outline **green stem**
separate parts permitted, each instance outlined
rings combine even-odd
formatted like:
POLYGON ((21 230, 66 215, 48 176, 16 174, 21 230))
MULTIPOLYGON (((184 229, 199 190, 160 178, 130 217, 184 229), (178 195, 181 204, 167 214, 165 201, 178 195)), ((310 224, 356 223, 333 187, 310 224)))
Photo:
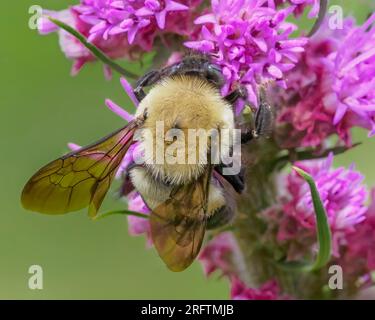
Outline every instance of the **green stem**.
POLYGON ((136 80, 139 76, 125 69, 111 59, 97 47, 86 40, 85 36, 70 26, 61 21, 48 16, 47 18, 52 22, 73 36, 83 44, 94 56, 117 72, 121 75, 136 80))

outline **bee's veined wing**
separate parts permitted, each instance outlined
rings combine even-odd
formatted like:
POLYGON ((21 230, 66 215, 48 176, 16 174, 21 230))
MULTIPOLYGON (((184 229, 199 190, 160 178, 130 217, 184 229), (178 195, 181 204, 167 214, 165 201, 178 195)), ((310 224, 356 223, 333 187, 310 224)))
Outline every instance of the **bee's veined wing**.
POLYGON ((108 190, 116 172, 121 162, 133 140, 133 135, 135 130, 140 124, 138 120, 133 120, 126 126, 95 143, 68 154, 46 165, 30 178, 22 191, 21 201, 24 208, 33 211, 49 214, 61 214, 81 209, 89 205, 89 216, 95 216, 108 190))
POLYGON ((179 187, 171 193, 170 198, 165 202, 154 209, 151 215, 150 221, 151 227, 151 237, 159 255, 171 271, 182 271, 188 267, 194 260, 199 253, 203 240, 205 232, 207 220, 207 205, 210 181, 212 172, 210 167, 199 179, 189 184, 179 187))

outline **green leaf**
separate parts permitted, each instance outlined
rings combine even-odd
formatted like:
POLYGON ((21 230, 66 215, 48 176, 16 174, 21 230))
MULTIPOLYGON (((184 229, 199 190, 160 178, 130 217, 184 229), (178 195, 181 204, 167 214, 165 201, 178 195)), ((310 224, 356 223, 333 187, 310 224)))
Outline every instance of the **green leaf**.
POLYGON ((325 266, 329 262, 331 258, 331 233, 330 228, 328 223, 327 214, 324 207, 315 183, 312 177, 308 173, 301 169, 297 167, 292 167, 309 185, 315 212, 316 218, 317 236, 318 240, 319 250, 316 258, 313 263, 300 262, 288 263, 283 263, 281 264, 283 268, 293 270, 297 270, 309 272, 318 270, 325 266))
POLYGON ((73 36, 83 44, 96 58, 116 71, 121 75, 130 78, 134 79, 138 79, 139 76, 125 69, 111 59, 107 55, 94 45, 90 43, 86 40, 85 36, 70 26, 61 21, 48 16, 46 17, 55 24, 73 36))
POLYGON ((126 210, 113 210, 115 211, 111 211, 101 214, 94 218, 94 220, 99 220, 105 218, 109 216, 116 215, 129 215, 138 217, 146 219, 150 218, 149 217, 148 215, 142 213, 126 210))

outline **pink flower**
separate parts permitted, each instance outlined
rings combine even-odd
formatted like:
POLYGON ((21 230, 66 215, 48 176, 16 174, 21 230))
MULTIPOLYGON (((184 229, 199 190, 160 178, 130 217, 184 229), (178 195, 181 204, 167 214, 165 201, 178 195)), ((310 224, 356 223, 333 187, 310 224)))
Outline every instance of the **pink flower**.
MULTIPOLYGON (((67 58, 73 60, 74 62, 71 72, 73 76, 79 71, 86 62, 93 60, 93 58, 89 51, 76 39, 65 31, 60 29, 54 24, 44 17, 39 20, 38 26, 39 32, 44 35, 48 34, 52 32, 58 32, 59 36, 59 40, 61 49, 67 58)), ((76 26, 77 21, 75 16, 71 10, 67 9, 59 12, 54 11, 44 10, 43 13, 54 18, 59 20, 71 26, 76 26)))
POLYGON ((224 232, 216 236, 209 242, 205 246, 202 250, 199 256, 199 260, 202 264, 205 275, 209 276, 217 270, 221 271, 223 275, 230 276, 238 271, 239 266, 240 262, 240 252, 236 240, 231 232, 224 232))
POLYGON ((346 265, 350 267, 351 263, 355 262, 355 264, 362 264, 367 274, 375 270, 375 188, 373 188, 371 194, 372 202, 366 213, 366 219, 361 223, 357 225, 354 232, 348 236, 348 248, 346 253, 348 262, 346 265))
MULTIPOLYGON (((167 47, 181 43, 183 36, 187 36, 194 32, 193 21, 196 15, 195 10, 200 4, 202 0, 184 0, 180 2, 169 0, 126 0, 122 1, 114 0, 81 0, 81 3, 61 12, 44 11, 46 14, 61 20, 80 32, 90 41, 112 59, 138 60, 144 52, 148 52, 154 49, 154 42, 156 38, 160 38, 162 45, 167 47)), ((74 60, 73 74, 77 73, 87 62, 96 60, 88 50, 73 37, 59 29, 46 19, 41 19, 39 30, 41 34, 59 31, 61 48, 68 58, 74 60)))
POLYGON ((358 126, 366 128, 370 130, 370 136, 375 134, 375 24, 375 13, 361 26, 354 27, 340 44, 337 51, 328 56, 327 64, 332 77, 327 79, 327 84, 331 90, 323 98, 323 102, 328 110, 334 110, 333 126, 343 121, 347 121, 353 126, 358 126))
POLYGON ((89 31, 89 40, 93 41, 94 39, 101 38, 107 41, 117 37, 126 36, 127 40, 130 45, 137 45, 145 51, 149 51, 152 49, 154 40, 157 36, 165 36, 169 34, 186 35, 191 31, 191 24, 194 9, 199 5, 200 0, 181 0, 181 3, 176 1, 168 0, 127 0, 123 1, 111 0, 81 0, 81 4, 74 7, 79 14, 79 19, 90 26, 89 31), (190 6, 190 12, 187 12, 190 6))
MULTIPOLYGON (((151 234, 149 220, 145 218, 138 217, 129 215, 128 218, 128 224, 129 234, 135 236, 145 234, 147 239, 147 243, 150 247, 152 245, 151 234)), ((134 191, 127 195, 128 209, 132 211, 147 214, 151 213, 139 193, 134 191)))
POLYGON ((187 6, 172 0, 146 0, 143 7, 137 10, 136 14, 141 17, 148 17, 152 16, 155 17, 157 24, 160 29, 165 29, 166 17, 168 12, 182 11, 190 9, 187 6))
POLYGON ((259 288, 254 288, 248 287, 242 282, 237 278, 233 278, 231 284, 231 299, 236 300, 287 300, 291 298, 281 295, 279 287, 275 280, 270 280, 265 283, 259 288))
POLYGON ((292 133, 288 131, 283 135, 290 138, 280 139, 280 144, 286 147, 311 146, 320 146, 331 134, 337 134, 347 145, 351 145, 351 128, 357 126, 369 129, 372 136, 375 132, 375 29, 374 24, 375 14, 362 26, 355 26, 353 19, 346 19, 342 30, 331 30, 328 25, 328 21, 322 26, 319 32, 310 42, 302 56, 297 67, 287 74, 287 82, 288 90, 279 92, 275 97, 275 103, 279 103, 281 110, 278 119, 280 124, 288 124, 292 129, 292 133))
MULTIPOLYGON (((280 85, 285 86, 283 79, 284 73, 292 69, 297 61, 297 53, 303 52, 303 46, 308 42, 306 38, 289 39, 291 34, 297 27, 286 20, 293 10, 293 8, 278 10, 263 6, 265 1, 251 0, 221 0, 211 2, 211 11, 195 20, 195 23, 201 26, 201 31, 196 40, 186 42, 185 46, 211 55, 216 63, 221 66, 226 82, 222 93, 226 94, 241 85, 247 88, 249 101, 257 106, 257 86, 270 80, 276 80, 280 85)), ((238 112, 242 109, 239 107, 238 112)))
MULTIPOLYGON (((72 75, 76 75, 87 62, 95 61, 95 57, 74 37, 63 30, 60 29, 45 18, 42 18, 38 24, 40 34, 47 34, 53 32, 58 32, 59 36, 60 46, 66 57, 74 61, 72 69, 72 75)), ((94 39, 93 44, 99 48, 111 58, 113 59, 126 58, 131 60, 139 57, 141 53, 140 48, 136 46, 130 46, 124 37, 117 37, 106 41, 102 39, 94 39)), ((58 12, 52 11, 43 11, 48 15, 62 21, 82 33, 83 35, 88 36, 89 32, 89 26, 81 20, 79 18, 76 11, 73 9, 69 9, 58 12)))
MULTIPOLYGON (((367 196, 367 192, 363 183, 363 176, 352 167, 347 170, 343 168, 332 169, 333 156, 331 155, 325 160, 307 161, 295 163, 314 178, 324 206, 326 210, 329 224, 332 232, 333 252, 335 256, 340 256, 340 249, 348 243, 348 235, 352 234, 360 223, 365 220, 367 210, 365 203, 367 196)), ((282 245, 287 244, 287 255, 289 260, 297 260, 303 258, 306 253, 316 249, 316 220, 310 192, 308 185, 295 171, 285 176, 281 176, 280 180, 285 181, 285 187, 281 186, 281 190, 286 190, 280 197, 280 203, 277 207, 267 210, 263 214, 270 224, 270 229, 275 229, 277 242, 282 245)))

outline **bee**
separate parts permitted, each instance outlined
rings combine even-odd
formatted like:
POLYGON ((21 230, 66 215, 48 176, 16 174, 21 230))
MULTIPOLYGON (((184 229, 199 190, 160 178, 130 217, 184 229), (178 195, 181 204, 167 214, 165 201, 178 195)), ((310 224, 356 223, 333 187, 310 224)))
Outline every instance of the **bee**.
MULTIPOLYGON (((25 209, 48 214, 62 214, 88 207, 88 212, 91 217, 95 217, 122 161, 131 146, 135 141, 134 136, 138 129, 148 129, 153 135, 140 134, 138 142, 144 150, 168 147, 172 142, 164 141, 163 146, 158 145, 155 131, 156 123, 162 121, 165 132, 175 128, 185 133, 189 129, 204 129, 231 130, 235 128, 233 105, 239 98, 246 96, 241 88, 224 97, 219 93, 225 81, 220 69, 206 56, 192 54, 185 57, 182 61, 165 68, 148 72, 136 84, 134 92, 140 102, 134 119, 125 126, 97 142, 67 154, 43 167, 31 177, 22 191, 21 201, 25 209), (145 87, 151 87, 146 95, 145 87)), ((134 187, 140 194, 151 212, 150 216, 151 236, 156 249, 168 268, 173 271, 182 271, 192 263, 200 251, 206 229, 218 227, 230 222, 233 218, 235 209, 228 194, 234 190, 240 193, 244 188, 243 174, 224 175, 223 170, 226 165, 222 163, 216 164, 199 160, 194 163, 158 163, 150 160, 144 164, 136 164, 128 168, 127 176, 134 187)), ((241 142, 250 140, 260 134, 265 111, 259 113, 255 129, 245 135, 241 142)), ((223 144, 231 149, 234 139, 233 135, 222 139, 223 144)), ((200 146, 192 146, 188 144, 184 151, 186 157, 200 146)), ((209 156, 212 147, 209 140, 207 151, 209 156)))

